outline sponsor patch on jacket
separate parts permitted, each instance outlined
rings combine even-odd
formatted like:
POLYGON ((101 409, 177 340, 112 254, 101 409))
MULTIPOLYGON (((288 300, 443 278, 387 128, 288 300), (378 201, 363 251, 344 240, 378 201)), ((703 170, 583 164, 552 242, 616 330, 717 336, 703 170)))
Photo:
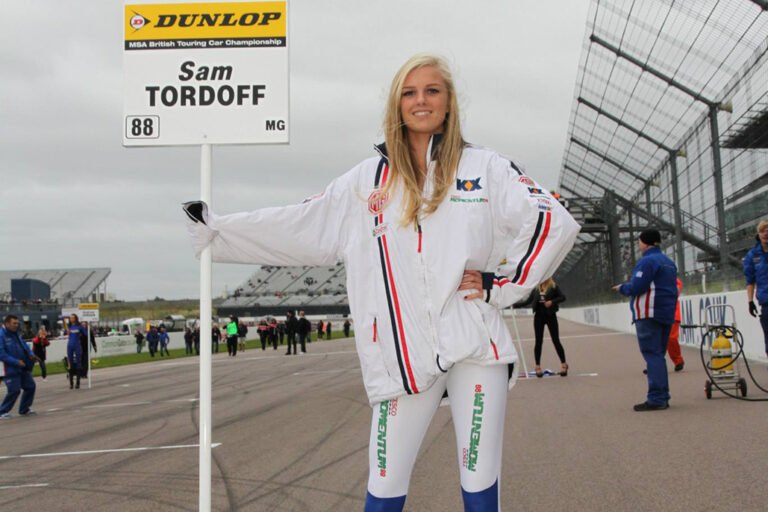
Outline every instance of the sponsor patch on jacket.
POLYGON ((550 211, 552 208, 552 203, 548 199, 542 198, 538 198, 537 201, 537 205, 539 210, 544 211, 550 211))
POLYGON ((638 278, 641 278, 643 275, 643 270, 642 272, 641 270, 637 272, 635 276, 638 278))
POLYGON ((482 197, 464 197, 455 195, 450 196, 450 201, 456 203, 487 203, 490 201, 486 198, 482 197))
POLYGON ((518 178, 518 182, 519 182, 527 186, 531 186, 531 187, 535 186, 535 182, 531 179, 528 177, 523 175, 518 178))
POLYGON ((382 223, 374 228, 372 231, 372 235, 374 238, 378 238, 385 234, 387 232, 388 228, 388 224, 386 223, 382 223))
POLYGON ((368 198, 368 210, 371 214, 376 215, 380 214, 383 210, 389 198, 389 194, 379 189, 374 189, 371 193, 368 198))
POLYGON ((456 179, 456 186, 457 190, 462 191, 471 192, 479 190, 483 190, 480 184, 481 177, 467 180, 461 179, 456 179))

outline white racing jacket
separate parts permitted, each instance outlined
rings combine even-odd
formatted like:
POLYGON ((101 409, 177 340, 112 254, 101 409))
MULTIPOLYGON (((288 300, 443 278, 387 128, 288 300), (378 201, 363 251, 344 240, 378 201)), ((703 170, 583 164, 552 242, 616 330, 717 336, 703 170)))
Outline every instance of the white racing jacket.
MULTIPOLYGON (((400 225, 402 192, 396 189, 386 198, 381 191, 390 174, 384 146, 377 147, 381 155, 366 160, 332 182, 323 193, 299 204, 220 216, 203 210, 204 223, 189 220, 188 226, 197 255, 210 243, 214 261, 271 265, 331 265, 342 259, 346 267, 348 295, 365 387, 371 403, 426 390, 455 363, 463 361, 479 364, 511 364, 518 358, 500 310, 528 297, 534 285, 551 276, 573 245, 580 228, 567 211, 544 190, 507 159, 492 151, 467 145, 463 151, 455 183, 435 213, 421 217, 418 227, 400 225), (466 294, 457 291, 465 269, 484 271, 485 300, 463 300, 466 294)), ((430 197, 434 163, 430 157, 425 195, 430 197)))

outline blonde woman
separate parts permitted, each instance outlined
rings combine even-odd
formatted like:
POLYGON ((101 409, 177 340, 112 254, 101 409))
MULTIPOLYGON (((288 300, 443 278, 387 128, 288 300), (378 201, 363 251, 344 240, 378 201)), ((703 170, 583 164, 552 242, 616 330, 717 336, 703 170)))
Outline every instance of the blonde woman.
POLYGON ((543 372, 541 367, 544 327, 548 328, 552 341, 561 364, 559 375, 563 377, 567 376, 569 367, 566 361, 565 353, 559 337, 559 327, 556 314, 559 308, 559 304, 566 300, 565 296, 552 278, 548 278, 537 286, 531 294, 529 301, 534 313, 534 325, 535 345, 534 349, 535 363, 535 372, 537 377, 543 377, 543 372))
POLYGON ((40 326, 37 336, 32 339, 33 347, 33 353, 38 359, 41 371, 41 376, 43 381, 47 381, 47 369, 46 365, 47 353, 47 347, 51 344, 48 338, 48 334, 44 326, 40 326))
POLYGON ((404 506, 411 472, 424 434, 446 390, 449 396, 456 434, 462 493, 466 511, 497 511, 506 397, 518 356, 500 310, 524 298, 542 278, 552 274, 570 249, 580 228, 567 212, 510 160, 493 151, 465 144, 459 123, 460 115, 453 79, 445 60, 429 55, 415 55, 397 71, 391 85, 384 118, 385 143, 375 147, 377 153, 331 183, 324 192, 296 205, 218 216, 200 202, 187 203, 188 226, 197 255, 209 244, 215 261, 269 265, 331 265, 342 259, 346 265, 348 293, 365 388, 372 408, 366 511, 400 511, 404 506))

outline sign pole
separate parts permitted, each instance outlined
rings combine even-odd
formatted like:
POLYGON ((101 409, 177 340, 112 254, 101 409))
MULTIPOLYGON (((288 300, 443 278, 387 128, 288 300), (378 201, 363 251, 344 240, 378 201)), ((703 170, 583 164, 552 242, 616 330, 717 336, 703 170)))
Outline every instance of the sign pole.
POLYGON ((516 316, 516 312, 514 308, 510 311, 512 311, 513 323, 517 342, 519 350, 519 354, 521 358, 524 374, 526 379, 528 376, 528 371, 521 339, 517 323, 516 316))
POLYGON ((88 387, 90 390, 92 386, 92 382, 91 380, 92 376, 91 359, 91 324, 89 321, 88 325, 87 342, 88 367, 88 387))
MULTIPOLYGON (((200 358, 199 379, 200 383, 199 402, 199 512, 209 512, 211 508, 211 449, 212 427, 212 361, 212 251, 210 245, 202 251, 200 263, 200 358)), ((210 144, 204 143, 201 147, 201 198, 210 208, 212 196, 212 148, 210 144)))

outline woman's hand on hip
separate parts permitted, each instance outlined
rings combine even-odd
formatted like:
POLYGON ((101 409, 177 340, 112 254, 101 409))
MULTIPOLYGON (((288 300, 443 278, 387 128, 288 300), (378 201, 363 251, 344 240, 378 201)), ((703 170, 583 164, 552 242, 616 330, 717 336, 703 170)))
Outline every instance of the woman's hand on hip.
POLYGON ((465 270, 458 291, 469 290, 473 292, 463 297, 466 300, 482 299, 484 296, 482 282, 482 276, 479 271, 471 270, 465 270))

